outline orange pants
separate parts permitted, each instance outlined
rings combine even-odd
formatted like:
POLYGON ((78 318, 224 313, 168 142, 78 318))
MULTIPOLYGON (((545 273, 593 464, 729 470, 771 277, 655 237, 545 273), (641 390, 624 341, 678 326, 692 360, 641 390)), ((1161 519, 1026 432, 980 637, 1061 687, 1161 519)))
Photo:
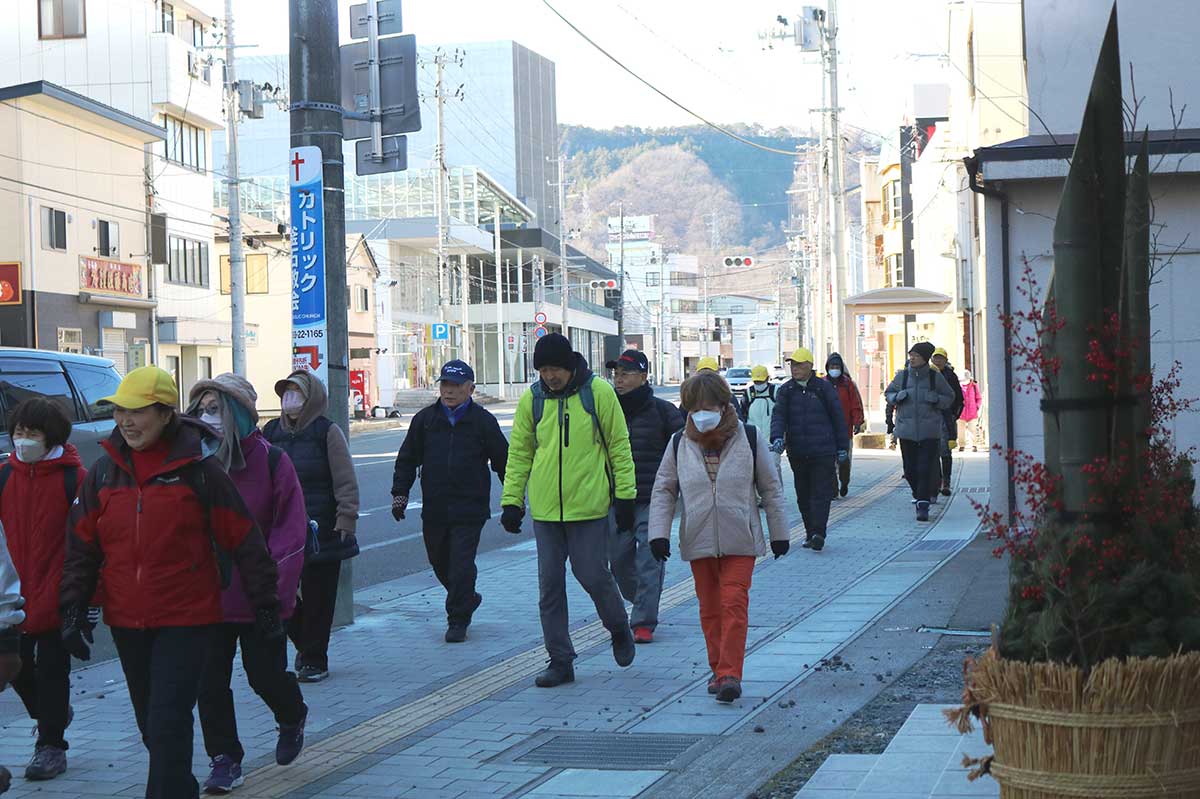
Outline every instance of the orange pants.
POLYGON ((697 559, 690 562, 700 607, 700 621, 705 638, 710 666, 714 676, 742 678, 748 623, 748 597, 755 560, 753 556, 724 556, 726 557, 697 559))

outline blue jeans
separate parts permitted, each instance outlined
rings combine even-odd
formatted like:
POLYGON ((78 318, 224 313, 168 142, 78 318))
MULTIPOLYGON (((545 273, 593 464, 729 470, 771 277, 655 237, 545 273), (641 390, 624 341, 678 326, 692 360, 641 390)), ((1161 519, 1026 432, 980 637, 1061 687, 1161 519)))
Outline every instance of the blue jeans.
POLYGON ((653 630, 657 627, 659 606, 665 575, 665 563, 655 560, 648 543, 649 503, 636 505, 636 519, 633 532, 617 532, 614 512, 610 514, 609 539, 609 561, 611 571, 625 600, 632 604, 630 623, 633 628, 643 627, 653 630))

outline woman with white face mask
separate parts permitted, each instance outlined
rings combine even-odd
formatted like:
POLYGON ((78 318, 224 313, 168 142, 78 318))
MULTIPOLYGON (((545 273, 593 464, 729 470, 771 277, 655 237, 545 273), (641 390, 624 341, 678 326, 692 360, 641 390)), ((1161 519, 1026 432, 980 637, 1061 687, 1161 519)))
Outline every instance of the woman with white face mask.
POLYGON ((681 499, 685 510, 679 533, 680 555, 691 566, 700 607, 700 617, 712 673, 707 690, 721 702, 732 702, 741 696, 741 683, 748 623, 748 593, 757 556, 767 554, 758 499, 761 495, 773 553, 777 559, 788 552, 790 545, 780 477, 769 449, 768 432, 741 424, 734 409, 729 385, 716 372, 700 371, 681 386, 681 401, 691 411, 684 430, 675 434, 665 452, 656 477, 649 513, 649 543, 656 558, 664 562, 670 555, 669 538, 677 504, 681 499))
POLYGON ((70 719, 69 688, 70 656, 62 644, 58 600, 63 567, 68 513, 85 475, 76 449, 68 443, 72 424, 58 404, 46 397, 34 397, 19 404, 9 415, 9 432, 15 450, 0 468, 0 517, 25 598, 25 621, 20 627, 22 669, 12 684, 38 727, 34 755, 26 770, 26 779, 49 780, 64 772, 67 766, 65 731, 70 719))

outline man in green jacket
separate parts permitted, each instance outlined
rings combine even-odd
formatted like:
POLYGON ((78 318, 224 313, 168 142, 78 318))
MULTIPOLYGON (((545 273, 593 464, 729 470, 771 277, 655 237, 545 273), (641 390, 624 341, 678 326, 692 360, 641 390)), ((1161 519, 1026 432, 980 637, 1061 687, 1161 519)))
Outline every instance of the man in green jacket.
POLYGON ((590 596, 606 629, 611 633, 614 659, 623 668, 634 661, 635 647, 622 596, 607 564, 609 507, 615 511, 618 532, 629 535, 635 526, 636 494, 635 471, 625 419, 613 387, 603 380, 596 380, 586 361, 561 334, 544 336, 535 346, 534 365, 541 377, 520 399, 514 419, 503 491, 501 523, 511 533, 520 533, 527 487, 538 554, 539 608, 544 640, 551 662, 535 681, 539 687, 552 687, 574 681, 573 661, 576 656, 569 633, 566 585, 566 562, 569 557, 573 574, 590 596))

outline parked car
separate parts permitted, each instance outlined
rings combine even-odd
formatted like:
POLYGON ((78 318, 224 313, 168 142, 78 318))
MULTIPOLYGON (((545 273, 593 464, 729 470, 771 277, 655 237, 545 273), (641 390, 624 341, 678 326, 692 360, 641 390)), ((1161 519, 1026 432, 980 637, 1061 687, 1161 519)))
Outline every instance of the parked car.
POLYGON ((71 443, 75 445, 85 466, 90 467, 102 454, 101 442, 108 438, 114 426, 112 406, 95 404, 98 399, 115 393, 121 378, 112 361, 104 358, 41 350, 0 347, 0 452, 6 455, 14 449, 8 433, 7 414, 21 401, 34 396, 45 396, 59 405, 72 422, 71 443))
POLYGON ((725 378, 735 396, 739 398, 744 398, 747 394, 752 383, 752 370, 748 367, 730 367, 725 374, 725 378))
POLYGON ((784 383, 791 379, 790 369, 782 365, 775 365, 770 368, 770 378, 772 383, 779 384, 784 383))

